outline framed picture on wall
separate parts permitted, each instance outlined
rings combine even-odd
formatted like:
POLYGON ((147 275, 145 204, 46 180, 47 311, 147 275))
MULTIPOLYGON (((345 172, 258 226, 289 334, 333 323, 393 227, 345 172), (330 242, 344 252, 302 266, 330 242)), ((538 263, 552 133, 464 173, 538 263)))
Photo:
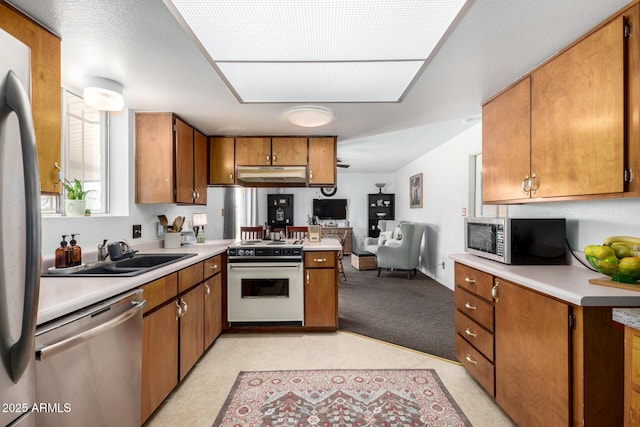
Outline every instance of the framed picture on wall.
POLYGON ((410 208, 423 208, 423 174, 419 173, 410 177, 410 208))

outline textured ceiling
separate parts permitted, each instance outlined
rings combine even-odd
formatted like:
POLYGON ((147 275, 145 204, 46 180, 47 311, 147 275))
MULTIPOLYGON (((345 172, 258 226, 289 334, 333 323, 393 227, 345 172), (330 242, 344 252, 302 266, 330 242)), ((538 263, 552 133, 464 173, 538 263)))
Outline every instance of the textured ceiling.
MULTIPOLYGON (((481 103, 627 4, 627 0, 476 0, 469 3, 439 49, 400 103, 365 103, 321 104, 334 110, 336 121, 314 130, 314 134, 338 135, 338 155, 352 167, 347 171, 391 172, 467 128, 462 119, 481 114, 481 103)), ((240 104, 161 0, 50 0, 46 1, 12 0, 15 5, 62 37, 62 74, 64 87, 81 91, 84 75, 98 75, 122 82, 127 107, 134 110, 173 111, 207 134, 247 135, 254 134, 304 134, 306 130, 289 125, 280 115, 293 104, 240 104)))

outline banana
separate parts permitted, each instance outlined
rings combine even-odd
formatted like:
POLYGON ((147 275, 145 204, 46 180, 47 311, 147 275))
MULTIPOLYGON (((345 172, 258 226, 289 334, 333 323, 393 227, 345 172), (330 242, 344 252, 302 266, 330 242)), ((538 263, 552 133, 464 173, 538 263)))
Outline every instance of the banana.
POLYGON ((623 241, 615 241, 608 245, 612 247, 616 246, 621 247, 623 246, 627 248, 632 251, 640 251, 640 244, 636 244, 631 242, 623 241))
POLYGON ((611 243, 616 242, 623 242, 632 243, 640 246, 640 238, 636 237, 628 236, 610 236, 606 238, 605 239, 603 244, 609 246, 611 243))
POLYGON ((614 251, 618 259, 640 255, 640 251, 636 249, 639 247, 630 243, 622 242, 613 242, 610 246, 614 251))

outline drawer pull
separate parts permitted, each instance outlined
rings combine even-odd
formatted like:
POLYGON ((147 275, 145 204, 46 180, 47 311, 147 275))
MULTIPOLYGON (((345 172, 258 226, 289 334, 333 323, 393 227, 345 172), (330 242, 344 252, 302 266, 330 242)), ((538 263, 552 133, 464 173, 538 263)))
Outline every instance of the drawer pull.
POLYGON ((477 334, 472 332, 468 327, 467 329, 466 327, 465 334, 472 337, 477 337, 477 334))
POLYGON ((205 283, 206 292, 205 297, 208 297, 210 294, 211 290, 209 286, 205 283))
POLYGON ((218 265, 216 264, 213 265, 208 268, 215 270, 216 269, 218 269, 218 265))
POLYGON ((468 278, 470 277, 465 277, 465 282, 470 283, 476 283, 476 280, 474 279, 468 278))
POLYGON ((312 260, 315 262, 325 262, 328 260, 325 258, 316 258, 312 260))
POLYGON ((477 308, 477 307, 472 305, 468 302, 465 303, 465 308, 472 310, 476 310, 477 308))
POLYGON ((177 300, 175 303, 177 307, 177 313, 176 320, 178 320, 181 316, 182 318, 183 313, 182 308, 178 302, 177 300))
POLYGON ((494 285, 491 290, 491 294, 495 301, 498 302, 499 300, 499 293, 498 289, 499 285, 499 281, 497 280, 496 280, 494 285))
POLYGON ((477 364, 478 362, 473 359, 468 353, 465 358, 467 361, 473 364, 477 364))

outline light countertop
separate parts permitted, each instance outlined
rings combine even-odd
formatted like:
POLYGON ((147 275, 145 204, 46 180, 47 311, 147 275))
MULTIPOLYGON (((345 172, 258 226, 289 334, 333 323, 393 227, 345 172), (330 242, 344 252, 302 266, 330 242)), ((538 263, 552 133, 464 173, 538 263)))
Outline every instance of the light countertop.
POLYGON ((634 307, 640 307, 640 284, 639 291, 628 290, 593 284, 589 283, 589 279, 607 279, 608 277, 588 269, 580 264, 572 265, 529 266, 504 264, 466 253, 457 253, 448 255, 453 260, 539 292, 578 306, 634 307))
MULTIPOLYGON (((133 277, 89 277, 47 276, 41 278, 37 323, 39 325, 132 289, 189 266, 224 252, 235 240, 223 240, 207 241, 202 244, 185 245, 175 249, 166 249, 157 246, 163 242, 159 240, 145 244, 140 249, 140 253, 195 253, 196 255, 170 264, 133 277)), ((304 251, 317 251, 324 250, 337 251, 342 248, 338 240, 329 238, 318 242, 303 242, 304 251)), ((137 245, 131 244, 132 249, 138 249, 137 245)))
POLYGON ((634 308, 614 308, 612 314, 613 320, 618 322, 626 326, 628 326, 638 330, 640 330, 640 309, 634 308))

